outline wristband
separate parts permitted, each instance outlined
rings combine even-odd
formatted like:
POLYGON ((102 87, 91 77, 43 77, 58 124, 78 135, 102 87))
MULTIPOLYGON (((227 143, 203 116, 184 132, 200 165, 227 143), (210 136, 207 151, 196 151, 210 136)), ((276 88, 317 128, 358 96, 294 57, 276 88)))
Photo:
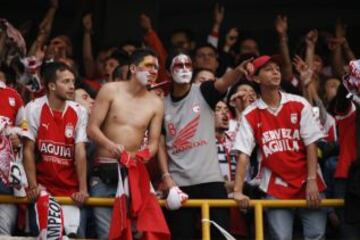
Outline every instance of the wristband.
POLYGON ((316 180, 316 176, 312 177, 307 177, 307 181, 314 180, 316 180))
POLYGON ((170 176, 170 173, 168 172, 166 172, 162 174, 161 178, 163 179, 168 176, 170 176))

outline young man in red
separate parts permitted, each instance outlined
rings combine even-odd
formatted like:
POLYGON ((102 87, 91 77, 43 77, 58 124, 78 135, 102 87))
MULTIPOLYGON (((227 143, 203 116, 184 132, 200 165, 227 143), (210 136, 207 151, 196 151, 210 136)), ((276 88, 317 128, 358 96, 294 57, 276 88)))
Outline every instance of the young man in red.
MULTIPOLYGON (((8 180, 10 172, 10 160, 9 155, 14 153, 10 149, 16 152, 20 150, 21 144, 20 136, 12 131, 13 127, 27 128, 24 115, 24 108, 22 99, 15 89, 6 86, 6 80, 5 73, 0 70, 0 157, 0 194, 13 194, 13 188, 9 186, 9 182, 8 180)), ((11 234, 15 227, 17 215, 17 206, 14 204, 0 204, 0 235, 11 235, 11 234)))
MULTIPOLYGON (((320 129, 313 115, 311 106, 304 98, 280 91, 281 75, 279 65, 268 56, 261 56, 253 61, 255 72, 253 80, 260 85, 261 98, 256 101, 244 110, 233 149, 240 152, 237 166, 234 190, 234 198, 243 208, 249 206, 249 198, 242 191, 245 174, 251 153, 257 144, 262 154, 262 158, 260 171, 261 179, 260 187, 266 194, 267 199, 307 199, 309 207, 318 207, 321 200, 321 193, 325 188, 317 163, 316 146, 315 142, 323 137, 320 129)), ((292 239, 292 228, 295 210, 299 213, 303 223, 305 239, 323 239, 325 234, 326 218, 325 212, 320 209, 268 209, 269 229, 273 239, 292 239)))
MULTIPOLYGON (((87 140, 86 130, 87 120, 87 114, 85 109, 75 102, 69 100, 74 99, 75 85, 75 74, 73 70, 64 63, 54 62, 44 66, 42 73, 42 77, 47 89, 47 95, 32 101, 26 107, 26 115, 29 125, 29 130, 26 135, 26 139, 24 143, 24 165, 29 185, 27 193, 29 199, 36 200, 43 189, 53 196, 66 196, 70 197, 80 205, 88 198, 88 192, 86 182, 86 160, 85 143, 87 140)), ((65 210, 64 219, 66 224, 68 217, 65 210)))

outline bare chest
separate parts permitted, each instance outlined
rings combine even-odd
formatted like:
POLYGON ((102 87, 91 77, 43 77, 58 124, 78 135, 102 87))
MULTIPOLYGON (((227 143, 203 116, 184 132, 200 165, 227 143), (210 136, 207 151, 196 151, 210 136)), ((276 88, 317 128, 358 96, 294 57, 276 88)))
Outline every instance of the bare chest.
POLYGON ((144 100, 119 99, 113 101, 107 118, 110 123, 120 125, 125 125, 131 127, 142 129, 146 129, 148 126, 154 113, 154 112, 150 105, 144 100))

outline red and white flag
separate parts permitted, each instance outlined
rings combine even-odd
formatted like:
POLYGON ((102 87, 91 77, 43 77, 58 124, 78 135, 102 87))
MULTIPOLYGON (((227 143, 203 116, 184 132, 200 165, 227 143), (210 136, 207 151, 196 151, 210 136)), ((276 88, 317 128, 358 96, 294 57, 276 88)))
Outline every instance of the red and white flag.
POLYGON ((143 159, 147 159, 151 156, 148 148, 137 153, 135 158, 131 158, 127 152, 123 151, 121 157, 120 162, 121 166, 126 167, 128 171, 128 177, 123 180, 119 165, 118 172, 119 178, 116 196, 113 208, 112 221, 110 228, 109 239, 114 240, 133 240, 133 234, 136 235, 136 239, 149 240, 170 240, 170 233, 161 209, 155 195, 151 192, 149 176, 145 166, 142 162, 143 159))
POLYGON ((63 224, 64 222, 62 209, 59 203, 55 199, 55 198, 49 195, 46 191, 42 191, 36 202, 35 208, 37 225, 40 233, 37 239, 42 240, 56 240, 63 239, 63 231, 64 227, 63 224))

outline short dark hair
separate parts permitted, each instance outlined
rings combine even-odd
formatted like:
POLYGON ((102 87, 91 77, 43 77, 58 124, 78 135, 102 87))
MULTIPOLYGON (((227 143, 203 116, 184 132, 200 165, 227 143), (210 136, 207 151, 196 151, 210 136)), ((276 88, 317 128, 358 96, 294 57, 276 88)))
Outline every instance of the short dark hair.
POLYGON ((215 52, 216 56, 217 58, 218 56, 217 57, 218 53, 217 47, 216 49, 212 44, 211 46, 211 44, 206 42, 207 43, 203 43, 199 45, 194 49, 193 56, 195 57, 196 54, 199 49, 205 48, 209 48, 213 50, 215 52))
POLYGON ((235 108, 231 106, 230 101, 231 101, 231 97, 236 93, 237 93, 239 87, 243 85, 247 85, 252 87, 257 94, 259 93, 259 88, 256 84, 255 82, 244 79, 242 79, 239 81, 231 87, 227 95, 226 100, 226 104, 227 104, 232 115, 235 116, 236 110, 235 112, 235 108))
POLYGON ((57 71, 70 71, 74 76, 76 79, 76 72, 69 66, 64 63, 55 61, 55 62, 46 63, 46 64, 42 66, 41 71, 41 77, 44 82, 46 89, 48 89, 48 84, 53 82, 54 83, 56 82, 57 76, 57 71))
POLYGON ((189 55, 186 51, 185 51, 181 49, 177 48, 170 50, 165 63, 165 66, 168 71, 170 71, 170 67, 173 59, 177 56, 181 54, 183 54, 187 56, 191 59, 190 53, 189 55))
MULTIPOLYGON (((214 72, 208 68, 204 68, 202 67, 200 68, 196 68, 193 70, 192 79, 191 81, 194 82, 195 79, 198 75, 200 73, 203 71, 211 72, 215 76, 214 72)), ((209 78, 208 80, 210 80, 209 78)))
POLYGON ((170 33, 170 38, 174 36, 176 34, 177 34, 181 33, 185 35, 188 41, 193 41, 194 37, 194 33, 191 30, 183 28, 178 28, 174 30, 170 33))
POLYGON ((148 48, 138 48, 140 49, 136 49, 132 55, 131 55, 129 63, 130 64, 138 65, 146 56, 152 56, 157 58, 158 57, 157 55, 152 49, 148 48))

